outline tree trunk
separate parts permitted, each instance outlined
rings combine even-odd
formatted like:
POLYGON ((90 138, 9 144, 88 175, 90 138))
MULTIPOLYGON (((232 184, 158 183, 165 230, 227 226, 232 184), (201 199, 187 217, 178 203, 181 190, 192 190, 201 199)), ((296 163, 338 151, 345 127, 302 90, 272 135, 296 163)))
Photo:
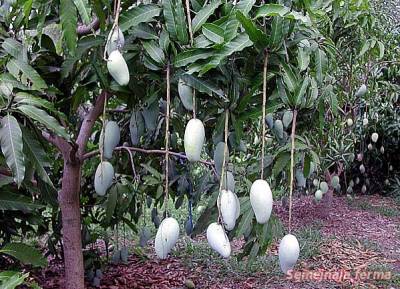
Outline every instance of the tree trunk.
POLYGON ((81 167, 79 162, 72 163, 68 160, 64 160, 64 168, 62 182, 62 188, 59 197, 59 203, 61 208, 62 220, 63 250, 64 248, 65 280, 65 289, 84 289, 84 272, 82 248, 81 233, 80 199, 80 189, 81 167))

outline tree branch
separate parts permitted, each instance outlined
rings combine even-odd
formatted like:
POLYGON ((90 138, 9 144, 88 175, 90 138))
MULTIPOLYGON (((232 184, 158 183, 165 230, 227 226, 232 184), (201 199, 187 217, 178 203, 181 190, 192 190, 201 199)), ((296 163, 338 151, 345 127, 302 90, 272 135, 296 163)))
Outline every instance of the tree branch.
POLYGON ((63 138, 59 136, 48 133, 49 132, 42 131, 42 135, 44 139, 45 139, 52 144, 61 152, 64 157, 68 157, 70 151, 72 147, 70 143, 68 143, 68 141, 63 138))
POLYGON ((93 125, 94 127, 95 122, 102 112, 105 100, 109 96, 109 92, 103 90, 97 98, 95 103, 93 107, 85 117, 83 121, 76 141, 78 148, 77 155, 79 159, 83 160, 86 147, 89 138, 92 131, 93 125))
POLYGON ((93 29, 94 30, 97 30, 100 26, 100 20, 96 17, 94 17, 94 18, 90 24, 86 25, 83 24, 79 25, 78 26, 76 30, 77 30, 77 34, 80 36, 86 35, 91 33, 93 29))

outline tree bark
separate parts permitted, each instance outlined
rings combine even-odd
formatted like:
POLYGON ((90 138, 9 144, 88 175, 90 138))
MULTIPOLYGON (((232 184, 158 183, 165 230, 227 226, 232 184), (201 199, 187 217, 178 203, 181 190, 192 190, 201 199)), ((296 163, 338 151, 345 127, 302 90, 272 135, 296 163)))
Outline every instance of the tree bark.
POLYGON ((84 270, 82 250, 81 229, 80 202, 80 189, 81 167, 80 162, 72 163, 67 160, 64 160, 64 169, 62 181, 62 188, 59 194, 59 202, 61 210, 62 218, 63 252, 64 250, 65 278, 65 288, 70 289, 84 289, 84 270))
POLYGON ((62 154, 64 162, 64 166, 61 190, 58 197, 59 204, 61 209, 62 223, 62 233, 64 258, 65 280, 64 289, 84 289, 84 266, 82 250, 81 224, 80 197, 81 170, 84 159, 85 149, 94 125, 102 111, 106 99, 109 94, 107 91, 103 90, 96 100, 93 107, 82 122, 76 142, 68 141, 56 135, 53 135, 46 132, 42 132, 42 136, 56 147, 62 154))

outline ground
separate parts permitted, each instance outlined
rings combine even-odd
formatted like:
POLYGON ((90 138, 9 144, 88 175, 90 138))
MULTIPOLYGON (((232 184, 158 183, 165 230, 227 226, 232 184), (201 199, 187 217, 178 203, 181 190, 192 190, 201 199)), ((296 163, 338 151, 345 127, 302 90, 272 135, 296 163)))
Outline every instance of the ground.
MULTIPOLYGON (((226 289, 231 288, 275 288, 391 288, 400 289, 400 215, 399 204, 393 199, 380 196, 367 196, 356 198, 334 197, 328 214, 325 207, 314 203, 311 197, 302 197, 295 200, 293 210, 293 233, 298 237, 301 248, 300 259, 295 269, 299 272, 322 270, 326 272, 351 272, 353 279, 341 283, 336 281, 311 281, 295 282, 286 278, 279 270, 277 254, 277 244, 273 244, 266 254, 250 264, 242 261, 237 261, 234 255, 240 252, 243 240, 233 240, 233 256, 227 260, 219 258, 208 246, 204 236, 198 236, 193 240, 186 237, 182 238, 172 256, 166 260, 155 259, 151 246, 143 251, 134 248, 127 264, 108 266, 104 271, 100 288, 187 288, 194 284, 196 288, 226 289), (365 279, 366 272, 379 272, 365 279), (357 273, 359 278, 354 278, 357 273)), ((45 289, 60 288, 62 269, 61 263, 53 262, 49 268, 33 276, 45 289)), ((287 210, 278 204, 273 211, 283 220, 287 220, 287 210)), ((330 275, 334 279, 336 275, 330 275)))

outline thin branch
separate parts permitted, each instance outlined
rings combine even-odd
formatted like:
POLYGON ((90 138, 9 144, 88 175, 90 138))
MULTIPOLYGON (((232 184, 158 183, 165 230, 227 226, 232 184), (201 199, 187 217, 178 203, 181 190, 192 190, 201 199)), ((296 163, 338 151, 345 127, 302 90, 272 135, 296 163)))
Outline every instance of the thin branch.
POLYGON ((138 180, 139 178, 136 172, 132 152, 128 147, 122 146, 121 148, 127 151, 128 152, 131 164, 132 172, 133 170, 134 180, 138 180))
POLYGON ((69 143, 63 138, 59 136, 48 133, 49 132, 42 131, 42 135, 44 139, 45 139, 52 144, 61 152, 64 157, 68 157, 68 155, 70 151, 72 148, 71 144, 69 143))
POLYGON ((83 160, 86 147, 89 138, 93 127, 96 121, 102 112, 104 104, 106 98, 109 94, 107 91, 103 90, 96 100, 96 101, 93 107, 90 111, 85 117, 82 123, 76 142, 78 146, 78 157, 83 160))
POLYGON ((89 34, 93 31, 95 31, 99 29, 100 25, 100 20, 96 17, 94 17, 91 23, 87 25, 82 24, 78 26, 76 30, 78 35, 81 36, 83 36, 89 34))
MULTIPOLYGON (((166 150, 152 149, 146 149, 135 147, 119 146, 121 147, 117 147, 113 150, 117 150, 117 151, 125 149, 130 149, 128 150, 147 154, 159 154, 164 155, 166 154, 166 150)), ((99 154, 99 150, 95 150, 85 154, 82 156, 82 160, 85 160, 95 156, 99 154)), ((187 159, 187 157, 184 153, 180 153, 171 151, 169 151, 169 155, 172 155, 180 158, 187 159)), ((212 161, 200 160, 199 162, 204 164, 208 166, 214 166, 214 164, 212 161)))

